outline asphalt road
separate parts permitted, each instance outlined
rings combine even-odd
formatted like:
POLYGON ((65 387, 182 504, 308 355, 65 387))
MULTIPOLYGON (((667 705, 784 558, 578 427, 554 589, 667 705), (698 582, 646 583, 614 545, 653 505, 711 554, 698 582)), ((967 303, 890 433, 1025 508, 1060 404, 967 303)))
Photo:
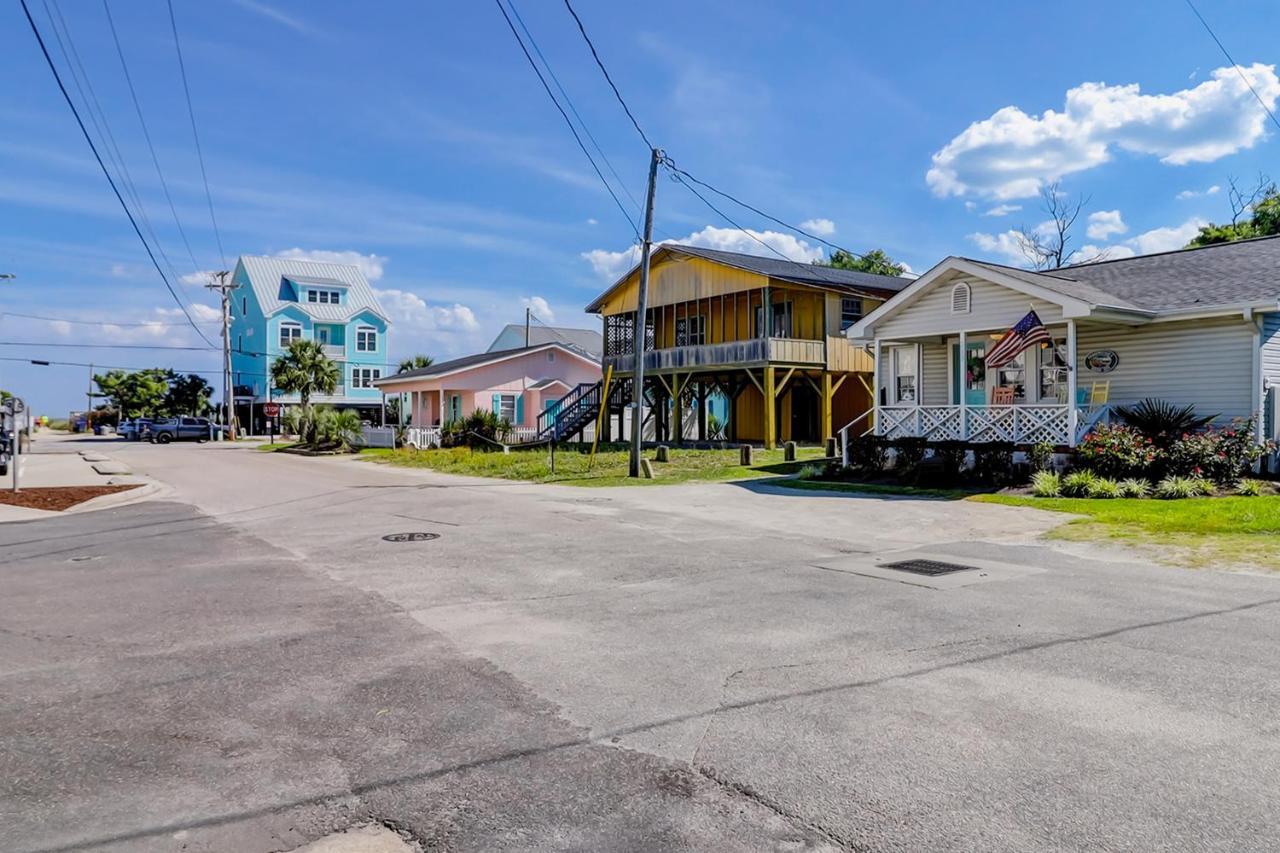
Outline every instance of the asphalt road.
POLYGON ((284 850, 351 824, 374 819, 405 830, 430 850, 1272 850, 1280 848, 1277 649, 1280 582, 1268 577, 1152 566, 1115 553, 1051 550, 1033 537, 1056 521, 1046 514, 996 506, 787 493, 729 485, 593 490, 450 479, 345 461, 307 460, 228 446, 113 446, 113 453, 174 487, 170 500, 0 527, 0 835, 10 850, 284 850), (877 564, 911 556, 949 557, 980 570, 911 584, 877 564), (433 542, 389 543, 380 537, 393 532, 436 532, 433 542))

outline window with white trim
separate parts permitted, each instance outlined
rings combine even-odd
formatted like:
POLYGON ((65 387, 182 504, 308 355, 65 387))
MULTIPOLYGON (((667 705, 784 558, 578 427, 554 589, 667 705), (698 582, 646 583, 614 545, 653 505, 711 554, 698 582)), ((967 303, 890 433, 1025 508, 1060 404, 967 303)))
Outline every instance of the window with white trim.
POLYGON ((1053 340, 1053 345, 1043 344, 1039 347, 1039 375, 1038 400, 1043 403, 1067 403, 1068 379, 1068 370, 1065 358, 1065 339, 1059 338, 1053 340))
POLYGON ((890 390, 893 404, 913 404, 917 402, 917 389, 918 367, 917 348, 914 344, 891 348, 891 359, 893 383, 890 390))
POLYGON ((841 321, 840 328, 842 333, 864 317, 864 307, 862 298, 841 298, 841 321))
POLYGON ((371 327, 363 326, 357 328, 356 337, 356 350, 359 352, 376 352, 378 335, 377 330, 371 327))
POLYGON ((499 403, 498 410, 495 414, 500 418, 514 424, 516 420, 517 395, 513 394, 500 394, 495 395, 499 403))
POLYGON ((374 381, 381 378, 381 370, 377 368, 361 368, 357 367, 352 369, 352 387, 357 388, 372 388, 374 381))
POLYGON ((328 304, 340 304, 340 291, 336 290, 311 288, 307 290, 307 301, 311 303, 328 304))
POLYGON ((302 325, 295 323, 282 323, 279 328, 279 343, 282 348, 287 348, 295 341, 301 340, 302 336, 302 325))
POLYGON ((953 286, 951 293, 951 314, 966 314, 971 312, 971 297, 972 295, 970 285, 964 282, 959 282, 953 286))

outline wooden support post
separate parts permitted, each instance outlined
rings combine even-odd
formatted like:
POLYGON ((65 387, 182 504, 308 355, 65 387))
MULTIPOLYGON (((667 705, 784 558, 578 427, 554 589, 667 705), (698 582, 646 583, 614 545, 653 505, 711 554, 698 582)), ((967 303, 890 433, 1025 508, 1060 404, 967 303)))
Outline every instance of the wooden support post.
POLYGON ((697 403, 697 440, 704 443, 707 439, 707 415, 706 411, 707 395, 707 388, 705 383, 699 381, 695 395, 697 403))
POLYGON ((684 442, 684 409, 682 401, 683 395, 683 386, 677 374, 673 379, 673 385, 674 433, 673 439, 678 445, 684 442))
POLYGON ((763 398, 764 412, 764 447, 769 450, 774 449, 776 438, 776 408, 777 404, 775 388, 775 368, 771 365, 764 368, 763 398))
POLYGON ((834 395, 831 372, 823 371, 821 378, 821 437, 825 441, 833 437, 833 399, 834 395))

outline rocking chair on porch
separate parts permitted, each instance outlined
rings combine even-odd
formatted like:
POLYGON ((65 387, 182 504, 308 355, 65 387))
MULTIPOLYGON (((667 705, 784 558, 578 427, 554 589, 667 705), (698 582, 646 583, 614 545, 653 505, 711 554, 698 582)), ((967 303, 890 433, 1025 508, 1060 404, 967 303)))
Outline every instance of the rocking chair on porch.
POLYGON ((992 393, 991 404, 997 406, 1004 406, 1013 405, 1015 401, 1015 388, 1008 386, 1000 386, 992 389, 992 393))

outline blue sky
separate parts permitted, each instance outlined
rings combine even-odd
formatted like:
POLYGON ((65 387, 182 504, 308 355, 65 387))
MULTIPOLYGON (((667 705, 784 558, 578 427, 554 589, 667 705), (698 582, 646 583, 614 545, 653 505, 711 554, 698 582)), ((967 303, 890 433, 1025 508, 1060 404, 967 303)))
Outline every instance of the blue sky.
MULTIPOLYGON (((880 247, 920 272, 950 253, 1010 262, 1008 229, 1038 223, 1036 189, 1056 177, 1066 192, 1092 197, 1076 243, 1116 255, 1175 248, 1203 221, 1228 219, 1227 179, 1276 175, 1277 132, 1184 3, 1073 2, 1052 13, 1028 3, 650 2, 642 18, 631 4, 578 0, 575 5, 644 129, 681 167, 792 223, 808 222, 850 250, 880 247)), ((634 236, 571 139, 491 2, 299 2, 295 0, 174 0, 215 208, 229 263, 240 253, 291 253, 361 262, 393 319, 392 356, 424 352, 442 359, 480 349, 531 301, 547 321, 594 327, 582 308, 628 260, 634 236)), ((2 317, 0 341, 40 341, 40 346, 0 346, 0 356, 115 365, 217 370, 216 352, 50 347, 86 343, 200 345, 181 319, 96 166, 52 80, 17 3, 0 6, 0 120, 0 271, 19 276, 0 285, 0 310, 84 321, 152 324, 114 327, 2 317)), ((180 278, 219 267, 163 0, 109 0, 148 126, 196 262, 187 255, 147 151, 100 2, 60 0, 61 13, 150 221, 180 278)), ((641 197, 648 153, 614 100, 561 2, 514 0, 518 11, 632 195, 641 197)), ((1280 7, 1264 0, 1209 4, 1201 10, 1266 101, 1276 104, 1280 7)), ((658 189, 658 237, 763 252, 671 180, 658 189)), ((39 412, 62 413, 83 403, 88 369, 0 361, 0 386, 24 394, 39 412)), ((814 258, 822 249, 741 209, 733 219, 793 258, 814 258)), ((28 0, 64 76, 68 74, 44 0, 28 0)), ((210 295, 196 284, 179 283, 198 320, 214 320, 210 295)))

